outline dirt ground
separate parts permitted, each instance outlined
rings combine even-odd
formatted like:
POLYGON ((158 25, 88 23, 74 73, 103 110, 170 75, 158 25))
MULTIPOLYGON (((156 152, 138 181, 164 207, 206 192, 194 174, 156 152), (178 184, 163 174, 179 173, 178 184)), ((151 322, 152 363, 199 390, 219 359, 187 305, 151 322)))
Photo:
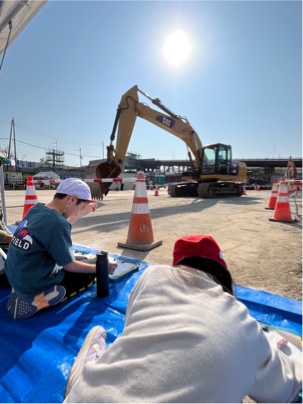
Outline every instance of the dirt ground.
MULTIPOLYGON (((289 200, 292 217, 297 219, 296 223, 277 222, 269 221, 275 212, 266 209, 272 191, 248 191, 246 196, 221 199, 179 198, 169 198, 166 189, 161 188, 157 197, 152 189, 147 191, 153 233, 156 241, 162 241, 162 245, 147 252, 117 248, 117 242, 125 243, 127 239, 134 191, 111 191, 105 199, 98 204, 98 209, 93 213, 79 220, 72 228, 73 243, 96 249, 104 249, 110 252, 132 257, 153 263, 171 264, 173 246, 176 239, 187 234, 210 234, 218 241, 236 284, 265 291, 289 298, 302 300, 302 194, 290 195, 289 200)), ((6 191, 5 199, 7 223, 13 225, 22 218, 25 191, 6 191)), ((55 191, 44 190, 37 190, 38 202, 49 203, 55 191)))

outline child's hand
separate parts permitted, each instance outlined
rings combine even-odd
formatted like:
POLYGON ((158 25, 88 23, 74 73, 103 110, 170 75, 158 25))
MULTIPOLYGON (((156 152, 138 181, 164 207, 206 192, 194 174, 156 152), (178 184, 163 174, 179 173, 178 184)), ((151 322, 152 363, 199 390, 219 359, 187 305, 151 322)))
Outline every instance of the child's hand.
POLYGON ((82 211, 76 215, 73 216, 68 219, 71 224, 74 224, 77 220, 90 213, 95 212, 97 208, 97 204, 93 203, 88 203, 82 211))
POLYGON ((109 274, 112 275, 113 275, 114 272, 117 267, 117 264, 112 262, 109 262, 109 274))
POLYGON ((97 208, 97 204, 93 203, 89 203, 88 205, 87 203, 86 209, 85 207, 84 214, 82 216, 86 215, 86 214, 95 212, 97 208))

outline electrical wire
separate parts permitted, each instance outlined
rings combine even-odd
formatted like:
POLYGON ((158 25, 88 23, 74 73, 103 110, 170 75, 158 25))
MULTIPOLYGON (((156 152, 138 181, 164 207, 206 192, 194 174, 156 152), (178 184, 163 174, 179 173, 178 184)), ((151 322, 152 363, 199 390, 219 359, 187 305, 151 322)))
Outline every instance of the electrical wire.
MULTIPOLYGON (((33 147, 40 149, 45 150, 49 149, 49 147, 43 147, 35 145, 33 145, 29 143, 23 141, 17 140, 15 141, 18 143, 20 143, 28 146, 33 147)), ((82 158, 96 158, 94 159, 101 158, 98 156, 93 156, 81 155, 82 158)), ((75 154, 66 152, 63 153, 66 155, 67 155, 79 157, 79 154, 75 154)), ((2 140, 8 140, 8 138, 0 138, 2 140)))

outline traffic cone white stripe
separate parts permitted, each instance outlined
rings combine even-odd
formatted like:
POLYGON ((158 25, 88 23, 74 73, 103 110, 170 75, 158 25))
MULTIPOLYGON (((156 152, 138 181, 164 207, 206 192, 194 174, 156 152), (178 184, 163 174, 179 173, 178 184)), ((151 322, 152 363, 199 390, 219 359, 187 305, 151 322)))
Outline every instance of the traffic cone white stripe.
POLYGON ((146 189, 144 190, 145 189, 141 186, 140 186, 138 187, 137 188, 136 197, 143 198, 147 199, 146 189))
MULTIPOLYGON (((24 205, 33 205, 33 200, 25 200, 24 203, 24 205)), ((34 204, 36 204, 35 202, 34 204)))
POLYGON ((148 204, 141 203, 139 204, 134 203, 132 207, 132 213, 139 214, 148 214, 149 212, 149 208, 148 204))
POLYGON ((34 185, 28 185, 27 188, 28 186, 27 192, 27 196, 36 196, 36 191, 34 185))
POLYGON ((277 201, 281 203, 288 203, 289 201, 288 196, 280 196, 282 195, 278 196, 278 200, 277 201))

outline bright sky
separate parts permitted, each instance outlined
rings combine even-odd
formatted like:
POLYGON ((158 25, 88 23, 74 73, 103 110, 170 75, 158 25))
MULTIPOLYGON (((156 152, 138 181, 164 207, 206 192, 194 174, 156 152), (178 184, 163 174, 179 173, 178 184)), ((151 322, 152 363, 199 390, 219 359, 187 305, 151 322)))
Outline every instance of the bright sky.
MULTIPOLYGON (((62 1, 50 0, 34 18, 8 49, 0 75, 0 147, 8 146, 12 117, 15 121, 17 158, 28 161, 38 161, 45 156, 45 148, 56 147, 65 150, 65 164, 80 166, 80 148, 83 166, 95 158, 103 158, 111 134, 117 107, 123 93, 135 85, 154 98, 160 98, 164 105, 177 114, 188 118, 204 145, 219 142, 233 145, 233 158, 302 157, 302 1, 82 1, 62 1), (178 37, 177 57, 172 36, 178 37)), ((144 158, 169 159, 187 159, 187 149, 183 141, 138 117, 128 151, 139 154, 144 158)), ((150 103, 143 95, 140 100, 150 103)))

